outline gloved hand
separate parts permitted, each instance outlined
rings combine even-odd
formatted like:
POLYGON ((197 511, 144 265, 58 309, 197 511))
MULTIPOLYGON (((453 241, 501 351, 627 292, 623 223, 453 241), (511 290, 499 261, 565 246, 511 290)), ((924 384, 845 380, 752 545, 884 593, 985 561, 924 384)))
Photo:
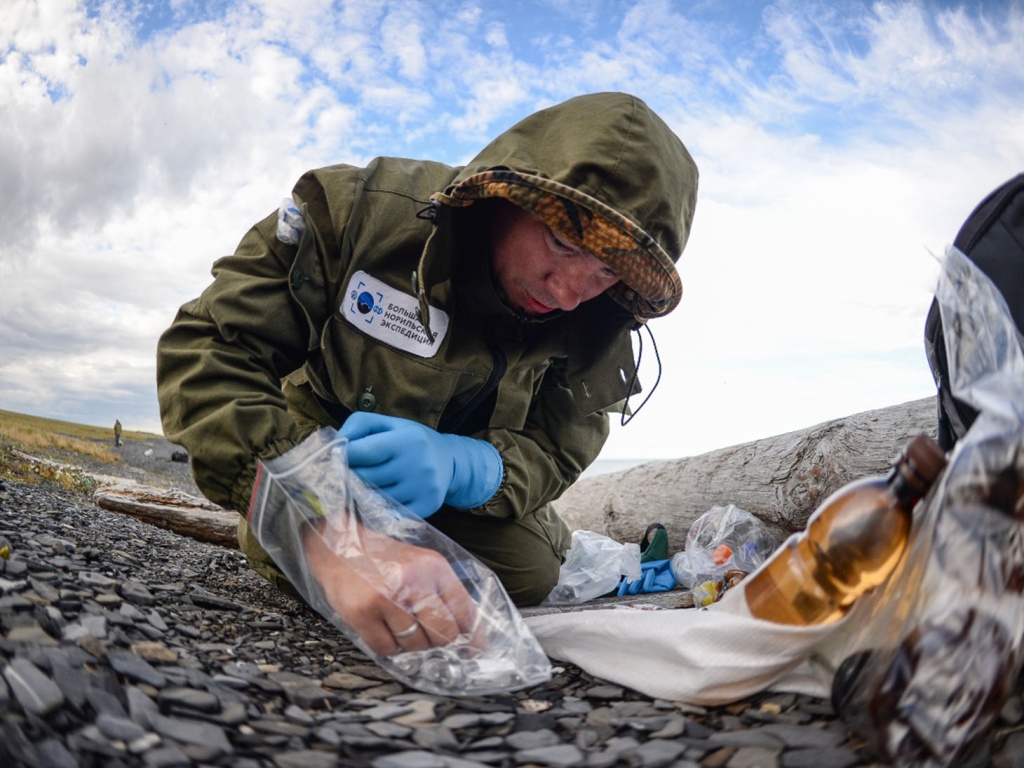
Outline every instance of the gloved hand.
POLYGON ((361 478, 377 487, 424 519, 434 513, 445 503, 458 508, 468 509, 482 505, 497 491, 503 476, 503 464, 497 449, 488 442, 467 437, 441 433, 416 422, 400 418, 358 411, 350 416, 338 432, 348 439, 348 464, 361 478))
POLYGON ((622 580, 616 593, 620 596, 642 593, 652 593, 668 591, 676 587, 676 581, 672 574, 670 566, 671 559, 652 561, 641 564, 641 578, 633 581, 622 580))

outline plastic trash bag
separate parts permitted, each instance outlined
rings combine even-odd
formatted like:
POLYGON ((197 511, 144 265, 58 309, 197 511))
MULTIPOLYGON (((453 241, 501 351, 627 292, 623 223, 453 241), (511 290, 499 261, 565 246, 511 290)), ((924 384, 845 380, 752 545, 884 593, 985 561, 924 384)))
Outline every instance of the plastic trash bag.
POLYGON ((577 530, 572 533, 571 546, 560 569, 558 583, 541 604, 578 604, 607 594, 616 588, 623 577, 633 581, 641 577, 641 555, 638 543, 621 543, 601 534, 584 530, 577 530))
POLYGON ((888 583, 854 607, 849 617, 847 636, 822 653, 835 670, 831 696, 837 712, 885 758, 902 767, 965 765, 994 722, 1017 681, 1024 658, 1024 362, 1021 341, 1002 296, 992 283, 960 251, 949 249, 936 293, 942 316, 954 395, 980 411, 979 417, 952 452, 947 470, 917 515, 906 555, 888 583))
POLYGON ((672 556, 671 569, 677 583, 688 590, 706 583, 723 581, 726 573, 732 571, 752 572, 766 560, 776 547, 775 539, 759 519, 733 505, 713 507, 694 521, 688 533, 684 549, 672 556))
POLYGON ((506 692, 542 683, 550 678, 550 663, 494 573, 438 530, 360 479, 346 464, 346 439, 330 428, 324 428, 275 460, 260 463, 248 521, 258 540, 309 605, 343 631, 349 639, 399 681, 422 690, 443 695, 480 695, 506 692), (463 588, 472 602, 468 618, 462 610, 461 631, 450 642, 421 651, 402 651, 390 656, 378 656, 336 613, 314 573, 308 553, 316 551, 344 561, 362 580, 413 615, 429 637, 450 636, 433 617, 449 616, 451 594, 457 594, 465 605, 463 588), (432 554, 435 574, 446 588, 435 593, 411 583, 397 555, 413 547, 437 552, 447 561, 438 563, 432 554))

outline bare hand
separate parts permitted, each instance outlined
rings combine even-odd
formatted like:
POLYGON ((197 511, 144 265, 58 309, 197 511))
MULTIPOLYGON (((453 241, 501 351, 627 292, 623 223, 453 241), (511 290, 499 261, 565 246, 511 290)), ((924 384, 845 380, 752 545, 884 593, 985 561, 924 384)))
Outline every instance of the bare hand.
POLYGON ((389 656, 401 651, 416 651, 449 644, 461 635, 474 633, 477 616, 475 604, 445 558, 437 552, 398 541, 353 524, 346 530, 339 530, 323 521, 306 529, 303 537, 306 557, 312 573, 321 586, 329 603, 343 622, 359 636, 373 652, 381 656, 389 656))

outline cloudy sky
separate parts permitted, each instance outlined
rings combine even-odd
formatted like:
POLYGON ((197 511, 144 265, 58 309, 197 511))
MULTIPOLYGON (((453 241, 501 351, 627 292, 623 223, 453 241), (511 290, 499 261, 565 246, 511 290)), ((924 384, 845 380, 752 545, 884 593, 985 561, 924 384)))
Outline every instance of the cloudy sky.
MULTIPOLYGON (((940 254, 974 205, 992 188, 1024 168, 1024 4, 1020 0, 887 2, 714 0, 454 0, 444 3, 409 0, 261 0, 76 2, 72 0, 3 0, 0 45, 0 408, 87 423, 160 432, 153 371, 155 342, 180 305, 205 288, 213 259, 231 252, 246 228, 275 208, 303 170, 336 162, 361 164, 378 155, 418 156, 460 165, 495 135, 529 112, 581 93, 618 89, 641 96, 677 131, 700 166, 701 184, 692 238, 679 264, 685 295, 678 311, 652 324, 664 367, 657 393, 628 428, 615 428, 602 459, 681 457, 931 395, 934 390, 923 352, 922 330, 940 254)), ((643 379, 653 381, 653 356, 645 353, 643 379)))

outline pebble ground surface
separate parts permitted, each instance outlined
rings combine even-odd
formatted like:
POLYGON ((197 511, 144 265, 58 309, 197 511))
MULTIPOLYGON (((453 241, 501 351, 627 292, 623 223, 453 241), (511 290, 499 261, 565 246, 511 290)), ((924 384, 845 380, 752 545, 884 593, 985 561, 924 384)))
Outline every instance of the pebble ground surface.
MULTIPOLYGON (((572 767, 609 768, 840 768, 882 764, 837 720, 828 701, 795 695, 763 694, 724 707, 704 708, 654 699, 595 678, 570 665, 557 665, 549 683, 509 695, 454 699, 426 694, 394 682, 323 618, 280 594, 250 571, 240 552, 209 545, 101 509, 54 486, 0 481, 0 535, 10 543, 10 557, 0 561, 0 766, 143 766, 154 768, 195 765, 292 768, 365 765, 373 768, 572 767)), ((989 741, 968 765, 1024 768, 1024 706, 1018 694, 1007 703, 989 741)), ((119 470, 150 482, 157 475, 188 491, 187 464, 170 467, 168 446, 156 446, 145 467, 127 465, 119 470)))

